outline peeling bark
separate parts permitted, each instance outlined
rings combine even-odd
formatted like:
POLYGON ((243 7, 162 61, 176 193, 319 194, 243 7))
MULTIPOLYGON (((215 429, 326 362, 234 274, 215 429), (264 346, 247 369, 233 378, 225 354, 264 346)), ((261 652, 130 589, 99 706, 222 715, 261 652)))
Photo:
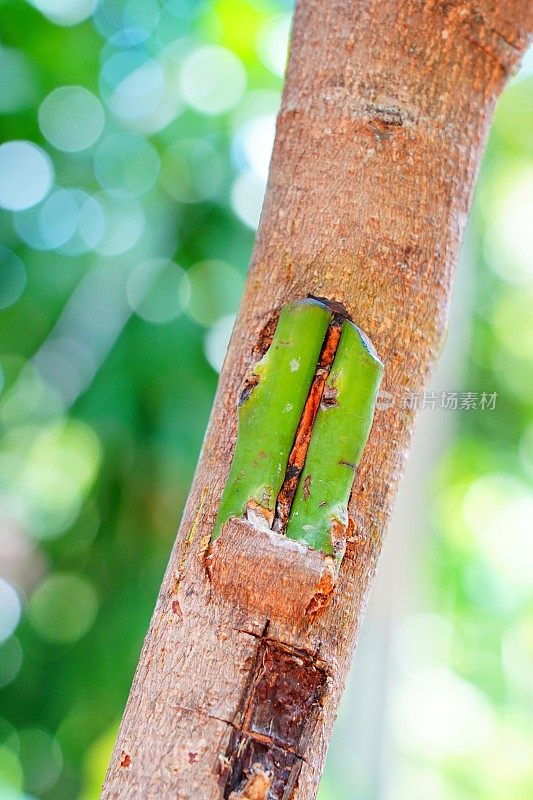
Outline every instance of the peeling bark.
POLYGON ((263 637, 252 685, 245 706, 242 725, 235 733, 226 757, 230 774, 223 797, 247 797, 251 786, 263 785, 269 781, 264 798, 268 800, 287 800, 296 784, 303 761, 302 753, 312 732, 327 685, 327 675, 316 657, 263 637))
POLYGON ((138 667, 103 792, 103 798, 218 800, 232 796, 252 800, 310 800, 315 796, 335 716, 412 431, 414 410, 402 408, 401 393, 423 390, 444 337, 453 276, 476 173, 494 103, 527 44, 533 21, 531 0, 337 0, 325 5, 314 0, 300 0, 296 9, 290 57, 266 197, 246 289, 219 386, 199 465, 138 667), (272 618, 214 592, 205 568, 205 557, 236 440, 238 401, 243 382, 271 334, 272 319, 286 303, 311 295, 341 302, 355 323, 369 334, 385 366, 383 387, 396 403, 377 414, 349 502, 349 539, 331 605, 314 620, 272 618), (286 659, 300 659, 304 677, 294 682, 286 659), (295 707, 295 724, 284 723, 285 709, 295 707), (300 710, 308 710, 309 728, 300 728, 300 710), (303 699, 292 683, 309 687, 303 699), (308 676, 322 676, 316 686, 308 676))
POLYGON ((333 557, 317 550, 313 550, 278 533, 244 519, 230 519, 223 528, 221 537, 211 549, 207 562, 211 585, 229 601, 246 609, 262 613, 269 619, 278 618, 291 621, 303 619, 306 615, 311 619, 327 604, 336 585, 336 565, 333 557))

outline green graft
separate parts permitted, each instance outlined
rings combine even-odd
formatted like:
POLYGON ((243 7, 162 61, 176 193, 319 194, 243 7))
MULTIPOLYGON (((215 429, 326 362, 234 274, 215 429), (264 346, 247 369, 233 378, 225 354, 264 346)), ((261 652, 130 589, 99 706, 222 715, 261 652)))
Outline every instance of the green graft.
POLYGON ((254 367, 252 384, 258 381, 246 398, 241 402, 238 413, 238 435, 233 459, 212 534, 212 542, 219 537, 223 526, 231 517, 243 517, 247 506, 257 504, 273 518, 277 497, 283 482, 288 460, 295 434, 314 375, 327 329, 332 319, 331 310, 316 300, 304 300, 287 305, 282 309, 271 346, 264 356, 254 367))
POLYGON ((286 533, 288 537, 327 554, 334 554, 332 531, 336 525, 346 526, 348 521, 347 507, 354 478, 354 472, 359 462, 371 428, 377 395, 383 371, 383 366, 370 342, 361 330, 345 320, 338 347, 325 387, 321 405, 316 418, 304 466, 291 511, 286 533))

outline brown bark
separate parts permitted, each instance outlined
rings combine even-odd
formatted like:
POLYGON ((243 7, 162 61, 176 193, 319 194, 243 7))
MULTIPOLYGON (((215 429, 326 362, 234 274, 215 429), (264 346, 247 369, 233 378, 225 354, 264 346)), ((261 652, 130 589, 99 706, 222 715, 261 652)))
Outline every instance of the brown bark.
POLYGON ((530 0, 331 0, 300 0, 296 11, 290 58, 267 192, 247 286, 225 364, 199 465, 139 664, 103 792, 103 798, 171 798, 203 800, 227 797, 309 800, 315 796, 336 711, 412 431, 413 411, 401 407, 402 392, 423 390, 445 334, 452 281, 476 172, 494 103, 527 44, 533 13, 530 0), (236 405, 262 331, 283 304, 310 294, 339 301, 373 341, 386 369, 382 388, 394 396, 393 406, 377 413, 349 506, 353 530, 331 605, 313 623, 271 619, 221 597, 208 582, 204 557, 236 437, 236 405))

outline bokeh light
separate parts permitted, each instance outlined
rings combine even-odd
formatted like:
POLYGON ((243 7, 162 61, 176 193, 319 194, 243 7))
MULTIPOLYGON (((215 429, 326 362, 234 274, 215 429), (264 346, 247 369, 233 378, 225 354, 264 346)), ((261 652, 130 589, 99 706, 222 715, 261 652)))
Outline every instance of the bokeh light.
POLYGON ((42 794, 50 790, 56 783, 60 774, 62 765, 62 755, 59 745, 51 735, 42 729, 25 729, 18 732, 17 737, 17 753, 24 777, 24 787, 28 792, 42 794))
POLYGON ((512 283, 533 286, 533 228, 530 223, 533 215, 533 167, 516 171, 508 183, 507 189, 498 199, 493 220, 486 233, 485 242, 486 253, 490 264, 497 274, 512 283))
POLYGON ((102 187, 119 195, 128 195, 136 198, 146 193, 155 185, 159 171, 160 163, 157 151, 145 138, 133 133, 117 133, 107 137, 99 146, 94 156, 94 166, 96 178, 102 187))
POLYGON ((93 11, 96 4, 96 0, 31 0, 32 4, 50 20, 59 25, 70 26, 75 25, 88 18, 93 11))
POLYGON ((7 308, 18 300, 24 290, 26 283, 26 272, 23 264, 20 258, 12 252, 0 246, 0 272, 1 276, 0 289, 0 309, 7 308))
POLYGON ((103 130, 105 119, 102 105, 96 96, 86 89, 80 86, 62 86, 52 91, 43 101, 39 108, 39 123, 41 131, 48 141, 56 148, 68 152, 77 152, 88 148, 96 142, 103 130))
POLYGON ((53 181, 53 170, 52 163, 48 155, 40 148, 28 141, 11 141, 0 145, 0 207, 10 210, 19 210, 31 207, 44 198, 50 189, 53 181))
POLYGON ((215 322, 221 317, 235 311, 242 293, 243 283, 242 277, 238 271, 229 264, 216 260, 210 260, 195 264, 188 272, 191 289, 191 294, 187 309, 188 313, 198 322, 203 325, 210 325, 215 322))
POLYGON ((442 758, 486 750, 495 732, 495 721, 489 700, 481 692, 454 673, 444 668, 419 670, 405 682, 398 696, 395 712, 397 716, 396 724, 400 727, 402 741, 416 754, 432 758, 442 758))
POLYGON ((0 68, 2 75, 2 80, 0 84, 0 113, 5 114, 15 113, 32 105, 36 101, 37 91, 38 73, 29 60, 21 51, 14 48, 6 47, 0 44, 0 68))
POLYGON ((0 644, 10 637, 17 627, 21 613, 21 604, 17 593, 13 587, 3 579, 0 579, 0 644))
POLYGON ((96 435, 86 424, 73 419, 62 423, 53 422, 40 429, 26 430, 24 455, 11 464, 11 490, 19 499, 32 534, 36 539, 57 537, 72 525, 80 511, 83 500, 97 476, 101 457, 100 443, 96 435))
POLYGON ((233 209, 239 218, 248 226, 253 229, 256 229, 258 225, 263 202, 264 193, 266 188, 266 181, 260 178, 251 171, 244 171, 234 181, 231 191, 231 200, 233 209))
POLYGON ((184 308, 189 300, 190 293, 189 280, 186 273, 178 266, 167 259, 157 259, 153 258, 140 264, 132 273, 128 281, 127 288, 128 300, 133 310, 144 320, 154 323, 165 323, 177 318, 184 308))
POLYGON ((533 517, 533 492, 524 484, 506 475, 486 475, 474 482, 469 489, 464 500, 464 510, 465 518, 476 538, 476 548, 509 585, 518 589, 522 588, 533 600, 533 584, 529 567, 533 558, 533 538, 531 534, 531 521, 533 517))
POLYGON ((16 637, 11 636, 0 643, 0 689, 10 684, 15 679, 19 672, 23 661, 23 652, 19 641, 16 637))
MULTIPOLYGON (((123 78, 116 83, 108 102, 109 106, 114 113, 126 121, 134 121, 146 116, 155 110, 164 93, 164 73, 160 64, 152 59, 146 59, 138 66, 125 74, 123 78)), ((120 53, 106 65, 108 75, 114 66, 117 70, 117 74, 120 75, 120 68, 125 66, 128 53, 120 53)))
POLYGON ((287 12, 274 17, 263 27, 260 33, 258 44, 258 51, 261 59, 268 68, 277 75, 282 77, 285 71, 291 23, 291 16, 287 12))
POLYGON ((230 51, 220 47, 211 45, 197 48, 186 58, 181 71, 180 82, 181 90, 184 98, 195 109, 205 114, 214 115, 226 112, 235 106, 242 97, 246 84, 246 72, 239 58, 230 51))
POLYGON ((105 222, 103 235, 94 246, 96 252, 108 256, 118 255, 132 248, 138 241, 143 233, 145 222, 145 215, 142 207, 136 200, 125 197, 118 197, 109 191, 105 191, 97 194, 95 198, 101 208, 105 222))
POLYGON ((222 174, 221 160, 215 149, 208 142, 200 140, 185 140, 175 142, 166 149, 162 157, 162 170, 161 183, 166 192, 173 198, 183 203, 197 203, 205 201, 214 196, 220 185, 222 174))
POLYGON ((235 136, 234 145, 238 166, 242 168, 249 168, 261 179, 266 182, 268 175, 269 163, 274 141, 276 119, 274 114, 268 114, 254 117, 243 125, 235 136))
POLYGON ((16 753, 11 748, 1 743, 0 748, 0 788, 3 800, 20 800, 22 796, 20 792, 23 785, 23 772, 22 767, 16 753))
POLYGON ((95 248, 105 234, 106 222, 102 205, 88 193, 79 189, 59 189, 40 204, 14 215, 13 224, 16 231, 21 240, 30 247, 37 250, 47 250, 56 249, 67 255, 76 256, 95 248))
POLYGON ((220 317, 207 332, 204 341, 204 352, 207 359, 216 372, 220 373, 226 354, 228 345, 235 321, 235 315, 231 314, 220 317))
POLYGON ((44 580, 32 595, 28 607, 28 616, 37 633, 48 642, 60 644, 70 644, 80 639, 90 629, 96 617, 98 604, 97 597, 92 584, 80 576, 72 574, 55 573, 44 580))

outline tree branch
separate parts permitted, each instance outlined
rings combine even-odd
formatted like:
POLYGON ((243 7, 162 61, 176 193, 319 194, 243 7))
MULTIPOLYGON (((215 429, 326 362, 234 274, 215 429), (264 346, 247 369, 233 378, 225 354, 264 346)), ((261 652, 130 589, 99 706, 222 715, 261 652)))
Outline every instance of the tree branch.
POLYGON ((315 796, 331 731, 410 439, 414 412, 400 404, 403 393, 423 390, 445 335, 453 276, 476 173, 495 101, 526 46, 533 15, 530 0, 433 1, 365 0, 300 0, 295 17, 290 58, 263 212, 243 301, 227 356, 197 472, 139 664, 103 792, 103 798, 173 798, 201 800, 229 797, 310 800, 315 796), (234 449, 239 393, 261 347, 261 337, 283 305, 311 295, 342 303, 356 324, 369 334, 386 368, 382 388, 393 397, 393 405, 377 413, 350 500, 351 535, 332 602, 313 623, 272 619, 220 597, 209 582, 204 559, 234 449))

